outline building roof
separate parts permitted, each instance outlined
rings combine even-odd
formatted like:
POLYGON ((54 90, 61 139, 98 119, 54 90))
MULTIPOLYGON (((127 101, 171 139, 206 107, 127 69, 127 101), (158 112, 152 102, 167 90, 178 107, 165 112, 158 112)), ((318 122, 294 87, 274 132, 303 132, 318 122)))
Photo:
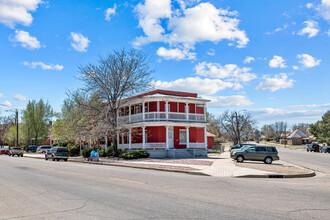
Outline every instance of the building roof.
POLYGON ((215 137, 215 135, 209 132, 206 132, 206 136, 209 137, 215 137))
POLYGON ((178 91, 160 90, 154 90, 149 92, 140 94, 135 96, 129 97, 121 100, 122 102, 138 98, 142 97, 147 96, 158 94, 163 95, 168 95, 184 97, 197 98, 197 93, 180 92, 178 91))
POLYGON ((293 131, 288 137, 289 138, 308 138, 308 136, 301 131, 297 129, 298 130, 293 131))

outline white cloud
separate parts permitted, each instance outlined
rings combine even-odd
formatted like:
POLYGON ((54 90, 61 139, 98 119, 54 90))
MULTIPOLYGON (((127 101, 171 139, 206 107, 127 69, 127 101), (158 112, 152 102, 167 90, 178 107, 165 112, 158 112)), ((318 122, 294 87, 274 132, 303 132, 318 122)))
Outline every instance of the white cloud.
POLYGON ((239 67, 235 64, 227 64, 223 66, 222 66, 218 63, 213 63, 201 62, 196 65, 194 69, 197 75, 208 77, 223 79, 225 78, 232 81, 237 81, 248 82, 258 77, 255 74, 251 73, 250 74, 251 68, 244 67, 242 68, 239 67))
POLYGON ((288 79, 287 75, 285 73, 281 73, 276 75, 272 78, 268 76, 265 76, 263 77, 264 81, 259 84, 256 88, 256 90, 261 90, 263 91, 268 90, 272 92, 274 92, 278 90, 288 88, 292 88, 295 81, 291 79, 288 79))
POLYGON ((272 68, 286 68, 285 61, 283 58, 283 57, 275 55, 272 57, 274 58, 269 61, 269 66, 272 68))
POLYGON ((20 101, 26 101, 29 99, 27 97, 20 94, 15 94, 14 97, 15 100, 20 101))
POLYGON ((322 18, 328 21, 330 21, 330 0, 322 0, 321 4, 319 4, 316 8, 322 18))
POLYGON ((317 66, 321 63, 321 60, 317 60, 317 59, 308 54, 298 54, 297 57, 299 60, 300 58, 299 63, 300 63, 306 68, 311 68, 317 66))
POLYGON ((243 62, 245 63, 243 64, 251 63, 252 61, 256 61, 254 60, 256 59, 250 56, 246 56, 246 57, 243 62))
POLYGON ((29 32, 24 31, 20 30, 16 30, 15 33, 15 35, 13 39, 11 39, 11 41, 19 43, 23 47, 31 50, 35 49, 39 49, 41 47, 40 43, 41 42, 37 40, 37 38, 30 35, 29 32))
MULTIPOLYGON (((143 30, 145 36, 137 37, 133 43, 134 46, 139 47, 154 42, 161 42, 169 44, 171 46, 179 46, 189 49, 194 49, 195 44, 199 42, 208 41, 216 43, 225 40, 236 42, 238 47, 242 47, 246 46, 249 40, 246 35, 245 31, 238 29, 239 21, 236 17, 237 12, 223 9, 218 9, 210 3, 201 3, 195 6, 189 7, 192 4, 185 4, 180 9, 172 10, 171 0, 146 0, 144 4, 141 3, 136 6, 135 11, 138 13, 139 25, 143 30)), ((197 1, 189 1, 192 2, 199 2, 197 1)))
POLYGON ((38 7, 38 5, 42 3, 42 0, 0 0, 0 23, 2 23, 11 28, 14 28, 17 23, 27 26, 31 25, 33 18, 30 12, 34 12, 38 7))
POLYGON ((214 56, 216 54, 215 50, 211 48, 212 49, 208 49, 210 50, 206 53, 210 56, 214 56))
POLYGON ((287 29, 289 26, 288 24, 285 24, 281 27, 279 27, 274 30, 275 31, 270 32, 266 32, 267 35, 271 35, 277 32, 283 31, 287 29))
POLYGON ((172 49, 167 49, 163 47, 160 47, 157 51, 156 53, 157 55, 162 57, 167 60, 173 59, 178 60, 188 60, 195 59, 196 57, 196 53, 189 52, 188 50, 184 49, 182 49, 182 50, 178 48, 172 49))
POLYGON ((7 100, 5 101, 1 103, 0 102, 0 106, 7 107, 11 107, 12 105, 10 101, 7 100))
POLYGON ((115 15, 116 14, 116 10, 117 6, 115 3, 113 8, 109 8, 105 10, 105 20, 109 21, 111 20, 111 16, 115 15))
POLYGON ((288 106, 288 108, 300 109, 309 108, 330 108, 330 103, 325 103, 327 104, 317 104, 301 105, 296 105, 288 106))
POLYGON ((42 68, 40 69, 47 70, 57 70, 59 71, 63 69, 64 67, 62 65, 56 64, 46 64, 42 62, 32 62, 30 63, 26 61, 22 63, 24 64, 22 65, 29 66, 32 68, 37 68, 35 67, 39 66, 42 68))
POLYGON ((0 98, 5 97, 3 93, 0 93, 0 98))
POLYGON ((198 77, 189 77, 187 78, 182 78, 172 81, 152 81, 152 86, 156 87, 154 88, 173 90, 191 92, 195 92, 201 95, 212 95, 220 91, 229 88, 233 88, 234 84, 230 82, 225 82, 219 79, 207 79, 209 78, 202 79, 198 77))
POLYGON ((253 118, 257 120, 265 120, 269 121, 276 120, 289 120, 294 121, 294 119, 302 120, 305 119, 314 119, 321 118, 321 114, 322 115, 327 111, 325 110, 292 110, 277 108, 262 108, 264 109, 259 109, 249 110, 248 112, 252 114, 253 118))
POLYGON ((303 35, 307 34, 309 39, 310 38, 311 38, 317 35, 319 31, 318 24, 316 21, 310 20, 308 21, 306 21, 303 23, 307 26, 305 27, 299 32, 298 31, 298 35, 303 35))
POLYGON ((86 52, 89 44, 90 42, 88 38, 83 36, 81 33, 79 33, 71 32, 71 41, 72 39, 71 46, 77 51, 82 52, 86 52))
POLYGON ((291 67, 295 70, 298 70, 300 68, 298 66, 294 65, 291 67))
POLYGON ((310 9, 313 8, 313 3, 307 3, 306 6, 306 8, 310 9))
POLYGON ((254 103, 249 100, 246 96, 238 95, 235 95, 231 96, 203 96, 201 97, 211 101, 212 102, 208 103, 208 106, 213 107, 225 107, 242 106, 246 106, 254 104, 254 103))

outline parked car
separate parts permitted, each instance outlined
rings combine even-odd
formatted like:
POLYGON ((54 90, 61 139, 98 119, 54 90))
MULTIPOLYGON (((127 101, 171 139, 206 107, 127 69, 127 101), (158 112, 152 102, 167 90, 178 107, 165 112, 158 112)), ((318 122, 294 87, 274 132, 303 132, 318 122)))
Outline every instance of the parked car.
POLYGON ((38 147, 39 146, 29 146, 24 150, 27 152, 36 152, 38 147))
POLYGON ((46 153, 50 148, 51 150, 52 146, 46 145, 42 146, 41 146, 37 148, 36 152, 39 153, 46 153))
POLYGON ((320 148, 319 144, 313 143, 312 144, 308 144, 307 147, 307 152, 312 152, 312 151, 316 152, 320 152, 320 148))
POLYGON ((9 152, 9 149, 3 148, 1 148, 0 151, 0 155, 3 154, 7 154, 8 156, 9 152))
POLYGON ((231 151, 231 155, 230 153, 231 158, 237 160, 237 162, 243 162, 244 160, 263 161, 267 164, 271 164, 274 160, 279 160, 278 152, 276 148, 272 146, 261 146, 257 145, 259 146, 247 146, 240 149, 239 150, 231 151))
POLYGON ((19 158, 19 156, 23 157, 24 151, 19 147, 14 147, 10 149, 8 155, 14 157, 16 154, 19 158))
POLYGON ((62 160, 67 161, 69 157, 69 153, 67 148, 65 147, 53 147, 45 153, 45 160, 52 159, 53 161, 57 160, 58 162, 60 159, 64 159, 62 160))
POLYGON ((236 144, 237 145, 231 147, 231 150, 235 150, 240 149, 243 147, 248 146, 256 146, 256 144, 243 143, 240 143, 236 144))
POLYGON ((323 146, 321 149, 321 153, 330 153, 330 146, 323 146))

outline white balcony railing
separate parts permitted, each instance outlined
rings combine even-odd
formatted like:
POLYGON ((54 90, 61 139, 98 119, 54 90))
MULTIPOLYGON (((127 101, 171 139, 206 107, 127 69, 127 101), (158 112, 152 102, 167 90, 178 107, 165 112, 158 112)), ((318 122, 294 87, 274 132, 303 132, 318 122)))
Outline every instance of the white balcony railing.
POLYGON ((195 149, 198 148, 205 148, 205 143, 189 143, 189 148, 195 149))
MULTIPOLYGON (((145 148, 148 149, 152 148, 155 149, 165 149, 166 147, 166 143, 161 142, 159 143, 145 143, 145 148)), ((143 144, 141 143, 132 143, 131 146, 132 149, 141 149, 143 148, 143 144)), ((119 144, 119 148, 128 149, 129 149, 129 144, 119 144)))
POLYGON ((196 114, 192 113, 188 114, 188 121, 187 118, 187 114, 185 113, 172 112, 168 112, 168 119, 166 119, 166 112, 145 112, 143 118, 143 113, 133 114, 131 116, 131 120, 129 120, 129 116, 128 115, 119 117, 118 119, 118 123, 120 124, 131 123, 147 121, 167 121, 165 120, 174 121, 180 121, 201 122, 205 122, 205 115, 203 114, 196 114))

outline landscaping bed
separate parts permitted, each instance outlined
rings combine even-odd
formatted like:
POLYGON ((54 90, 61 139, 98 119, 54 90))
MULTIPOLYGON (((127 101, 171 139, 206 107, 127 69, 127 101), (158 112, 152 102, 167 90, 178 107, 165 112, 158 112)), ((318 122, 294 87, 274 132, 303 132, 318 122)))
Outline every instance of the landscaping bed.
POLYGON ((286 175, 290 175, 305 174, 314 171, 312 171, 305 169, 300 168, 295 166, 285 165, 278 162, 276 162, 272 164, 265 164, 262 162, 258 162, 252 161, 254 162, 247 161, 242 163, 237 163, 236 161, 236 166, 246 168, 255 169, 269 172, 281 174, 286 175))

